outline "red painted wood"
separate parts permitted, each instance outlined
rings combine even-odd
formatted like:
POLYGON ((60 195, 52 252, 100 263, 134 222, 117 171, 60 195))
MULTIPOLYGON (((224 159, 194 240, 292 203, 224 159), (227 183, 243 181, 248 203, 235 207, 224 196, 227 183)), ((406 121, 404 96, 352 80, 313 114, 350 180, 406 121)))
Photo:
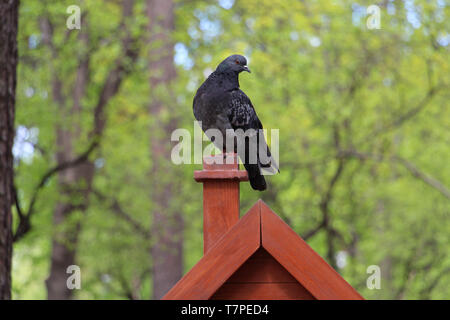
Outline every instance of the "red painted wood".
POLYGON ((314 297, 298 283, 226 283, 213 295, 212 300, 314 300, 314 297))
POLYGON ((269 254, 262 248, 261 248, 251 257, 228 279, 226 283, 295 283, 299 282, 291 275, 269 254))
POLYGON ((194 172, 194 177, 196 181, 203 182, 203 223, 204 245, 204 254, 233 226, 239 221, 239 207, 240 206, 239 195, 240 190, 239 186, 239 182, 247 179, 247 172, 239 169, 239 165, 237 155, 228 153, 204 158, 204 170, 194 172))
POLYGON ((203 171, 195 171, 194 174, 194 179, 199 182, 203 182, 209 180, 228 179, 240 181, 247 181, 248 179, 248 175, 246 171, 240 170, 232 170, 228 171, 224 170, 205 170, 203 171))
POLYGON ((320 300, 359 300, 364 298, 352 287, 322 258, 263 202, 259 200, 261 207, 261 226, 262 246, 292 275, 316 298, 320 300))
POLYGON ((239 170, 239 161, 237 155, 234 153, 226 153, 213 156, 204 157, 203 162, 203 170, 199 171, 194 171, 194 179, 198 182, 203 182, 209 180, 217 180, 221 181, 227 179, 242 181, 248 181, 248 176, 246 170, 239 170))
POLYGON ((239 182, 227 180, 223 181, 214 181, 204 182, 203 197, 203 226, 204 248, 204 253, 207 253, 210 248, 233 226, 239 221, 239 182))
POLYGON ((171 289, 163 299, 170 300, 202 300, 209 299, 217 290, 260 246, 260 205, 255 205, 250 210, 239 222, 229 230, 227 234, 215 243, 199 262, 171 289))
POLYGON ((315 299, 312 295, 269 254, 263 248, 259 248, 218 290, 210 299, 228 300, 237 299, 256 300, 260 299, 269 300, 311 300, 315 299))
POLYGON ((265 249, 261 247, 261 248, 256 251, 252 256, 251 258, 254 259, 269 259, 273 258, 265 249))
POLYGON ((220 160, 217 156, 205 159, 204 170, 195 172, 195 179, 204 183, 204 256, 167 294, 163 299, 191 299, 195 300, 208 299, 357 299, 363 299, 352 287, 315 252, 287 225, 260 200, 249 211, 243 218, 239 221, 239 182, 243 176, 248 177, 239 171, 236 155, 225 155, 236 162, 225 164, 210 163, 213 159, 220 160))

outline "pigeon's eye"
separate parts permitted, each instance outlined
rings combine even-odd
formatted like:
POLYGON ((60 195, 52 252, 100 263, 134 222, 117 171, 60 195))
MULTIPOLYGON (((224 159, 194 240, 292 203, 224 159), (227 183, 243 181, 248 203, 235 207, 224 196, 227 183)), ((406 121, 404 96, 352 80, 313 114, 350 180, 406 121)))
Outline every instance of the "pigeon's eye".
POLYGON ((239 61, 237 60, 234 61, 236 62, 234 63, 239 64, 239 61))

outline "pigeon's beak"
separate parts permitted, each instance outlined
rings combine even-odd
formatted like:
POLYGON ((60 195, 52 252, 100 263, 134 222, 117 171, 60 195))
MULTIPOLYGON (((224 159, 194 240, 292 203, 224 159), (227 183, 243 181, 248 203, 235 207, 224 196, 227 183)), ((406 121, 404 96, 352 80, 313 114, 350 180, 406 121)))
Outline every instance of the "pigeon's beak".
POLYGON ((251 73, 250 69, 246 66, 244 66, 243 69, 245 71, 251 73))

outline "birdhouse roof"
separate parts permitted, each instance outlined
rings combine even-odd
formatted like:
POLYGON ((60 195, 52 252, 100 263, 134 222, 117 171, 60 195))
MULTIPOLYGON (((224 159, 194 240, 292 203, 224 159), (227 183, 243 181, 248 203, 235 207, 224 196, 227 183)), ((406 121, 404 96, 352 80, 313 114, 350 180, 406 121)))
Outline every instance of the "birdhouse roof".
POLYGON ((313 298, 321 300, 328 299, 364 299, 361 295, 350 285, 296 233, 260 199, 227 233, 223 235, 203 257, 166 295, 163 299, 174 300, 203 300, 210 299, 243 264, 259 250, 264 249, 271 256, 300 284, 310 293, 313 298))

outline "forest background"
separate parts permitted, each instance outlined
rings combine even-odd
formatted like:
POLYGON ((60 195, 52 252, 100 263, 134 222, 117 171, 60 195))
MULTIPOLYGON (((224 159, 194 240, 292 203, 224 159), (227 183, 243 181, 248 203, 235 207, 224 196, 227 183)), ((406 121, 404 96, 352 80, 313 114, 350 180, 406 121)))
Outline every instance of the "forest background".
POLYGON ((172 131, 178 127, 193 131, 192 99, 197 88, 224 58, 237 52, 247 56, 252 73, 240 75, 241 88, 249 95, 265 128, 280 130, 280 174, 268 178, 268 191, 255 193, 246 183, 241 184, 241 213, 245 213, 260 197, 367 299, 442 299, 450 297, 449 215, 450 181, 450 108, 450 31, 449 4, 444 0, 367 1, 323 0, 319 1, 251 0, 190 1, 186 0, 21 0, 19 18, 15 136, 13 152, 17 204, 13 210, 12 298, 17 299, 158 299, 202 257, 202 186, 193 180, 193 172, 201 165, 174 165, 170 160, 172 131), (68 265, 80 266, 81 289, 67 290, 68 265), (372 290, 365 286, 371 264, 381 267, 381 288, 372 290), (367 8, 371 5, 378 6, 380 17, 380 28, 369 28, 367 8), (71 5, 80 8, 80 29, 70 29, 71 5))

